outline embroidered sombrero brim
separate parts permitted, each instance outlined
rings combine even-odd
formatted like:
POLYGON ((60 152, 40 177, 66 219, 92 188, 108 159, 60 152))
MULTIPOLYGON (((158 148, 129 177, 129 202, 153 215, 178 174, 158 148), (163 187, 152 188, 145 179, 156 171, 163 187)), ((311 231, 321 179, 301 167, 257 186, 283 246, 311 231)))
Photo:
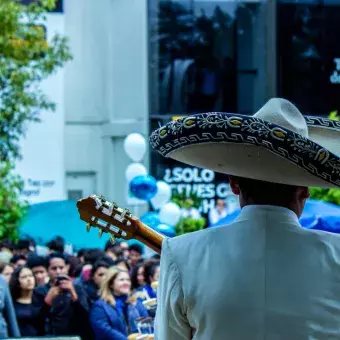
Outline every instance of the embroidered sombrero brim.
POLYGON ((272 99, 257 113, 253 116, 223 113, 206 113, 194 115, 170 122, 152 133, 150 137, 151 146, 164 156, 177 160, 190 165, 208 169, 222 173, 277 183, 302 186, 333 187, 340 187, 340 147, 339 143, 340 131, 340 123, 321 118, 308 117, 304 118, 294 105, 284 99, 272 99))

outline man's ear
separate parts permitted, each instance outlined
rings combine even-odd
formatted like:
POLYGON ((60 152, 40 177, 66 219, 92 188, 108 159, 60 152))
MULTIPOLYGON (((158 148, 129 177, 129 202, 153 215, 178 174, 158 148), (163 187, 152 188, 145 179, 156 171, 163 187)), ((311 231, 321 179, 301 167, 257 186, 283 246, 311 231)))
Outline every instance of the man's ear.
POLYGON ((297 192, 298 198, 304 200, 309 198, 310 196, 310 191, 308 187, 298 187, 297 192))
POLYGON ((233 194, 238 195, 240 195, 240 189, 238 185, 237 181, 234 177, 230 176, 229 179, 230 185, 231 191, 232 189, 233 194))

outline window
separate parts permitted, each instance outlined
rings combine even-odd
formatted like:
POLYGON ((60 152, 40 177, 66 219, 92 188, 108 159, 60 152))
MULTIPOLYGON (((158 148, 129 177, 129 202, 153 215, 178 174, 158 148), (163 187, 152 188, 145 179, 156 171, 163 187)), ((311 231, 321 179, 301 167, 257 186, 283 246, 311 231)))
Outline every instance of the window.
POLYGON ((66 172, 66 187, 68 199, 73 200, 78 200, 86 196, 89 196, 95 192, 96 192, 97 186, 96 177, 96 173, 91 171, 87 172, 66 172))
POLYGON ((83 199, 83 191, 81 190, 68 190, 68 200, 72 200, 77 201, 81 199, 82 197, 83 199))
POLYGON ((177 114, 183 114, 212 111, 237 112, 247 114, 252 113, 260 107, 266 99, 266 9, 265 2, 255 1, 204 1, 200 0, 182 1, 165 1, 149 0, 150 39, 150 85, 151 115, 177 114))
POLYGON ((340 14, 340 1, 307 1, 295 3, 288 3, 282 0, 278 6, 278 18, 277 22, 278 38, 278 66, 279 84, 278 89, 279 95, 288 99, 295 103, 304 114, 319 115, 327 115, 332 111, 340 109, 340 99, 339 95, 340 85, 340 24, 339 20, 340 14))
MULTIPOLYGON (((150 44, 149 48, 150 110, 150 129, 153 130, 166 123, 174 117, 203 112, 219 111, 252 114, 262 106, 267 98, 267 47, 268 17, 266 1, 198 0, 175 1, 165 0, 149 0, 149 26, 150 44)), ((163 157, 151 150, 151 174, 157 178, 165 181, 180 192, 185 191, 187 195, 195 193, 203 199, 201 210, 206 214, 214 204, 216 198, 227 199, 230 194, 227 176, 191 167, 163 157)))

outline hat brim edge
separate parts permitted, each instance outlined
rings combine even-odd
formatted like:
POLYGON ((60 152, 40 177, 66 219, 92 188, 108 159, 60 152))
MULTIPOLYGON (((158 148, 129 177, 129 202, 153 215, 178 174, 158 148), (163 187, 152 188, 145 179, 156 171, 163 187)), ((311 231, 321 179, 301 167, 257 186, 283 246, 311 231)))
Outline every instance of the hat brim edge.
MULTIPOLYGON (((311 181, 309 186, 320 186, 321 182, 323 187, 340 187, 340 158, 320 145, 305 137, 281 126, 267 122, 258 118, 235 114, 219 113, 204 113, 202 114, 192 115, 169 123, 153 132, 150 137, 151 146, 163 156, 176 159, 176 151, 195 145, 205 144, 212 145, 222 143, 252 145, 258 148, 263 148, 269 151, 273 154, 284 159, 312 175, 312 177, 319 180, 311 181)), ((206 166, 201 161, 201 164, 191 164, 189 165, 209 168, 217 172, 216 167, 206 166)), ((184 158, 179 161, 189 164, 184 158)), ((197 150, 192 149, 192 152, 197 152, 197 150)))

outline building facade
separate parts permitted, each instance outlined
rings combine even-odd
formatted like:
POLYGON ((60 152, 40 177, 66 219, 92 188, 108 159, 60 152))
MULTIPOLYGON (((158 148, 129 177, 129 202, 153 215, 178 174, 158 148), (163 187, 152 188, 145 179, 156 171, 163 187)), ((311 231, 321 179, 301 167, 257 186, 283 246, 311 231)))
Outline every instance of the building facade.
MULTIPOLYGON (((340 108, 340 33, 338 19, 340 15, 340 0, 266 0, 262 1, 196 0, 149 0, 149 32, 150 37, 149 54, 150 89, 150 129, 154 129, 172 119, 200 112, 235 112, 243 114, 253 114, 270 98, 276 96, 287 98, 297 105, 304 114, 326 116, 340 108)), ((231 195, 227 185, 228 177, 218 174, 210 174, 207 181, 201 175, 201 170, 188 167, 176 161, 164 159, 154 152, 151 152, 151 168, 155 177, 163 179, 179 191, 190 193, 196 192, 203 198, 202 211, 207 212, 214 204, 216 198, 228 199, 231 195)))
POLYGON ((84 1, 80 7, 79 2, 74 0, 64 0, 65 19, 65 30, 71 41, 74 60, 66 66, 65 75, 65 162, 66 190, 69 198, 74 199, 93 193, 102 194, 124 205, 126 192, 125 173, 129 160, 124 151, 123 142, 128 133, 139 132, 147 137, 149 112, 148 95, 148 46, 147 5, 145 1, 136 0, 122 1, 100 0, 102 1, 84 1))
MULTIPOLYGON (((65 0, 59 2, 59 12, 48 14, 47 31, 63 33, 69 38, 73 60, 55 76, 48 80, 52 87, 48 93, 57 105, 57 111, 53 113, 41 112, 42 122, 29 127, 27 137, 23 142, 23 160, 19 166, 19 171, 26 181, 24 195, 32 204, 48 200, 71 199, 75 200, 93 193, 102 194, 124 206, 126 200, 127 186, 125 179, 125 170, 130 161, 125 154, 123 147, 124 138, 130 133, 139 132, 147 138, 149 132, 148 73, 148 39, 147 2, 138 0, 120 1, 105 0, 97 1, 92 0, 82 1, 80 5, 78 0, 65 0), (47 179, 53 184, 55 190, 33 190, 47 179), (55 132, 57 123, 49 121, 52 115, 63 128, 57 136, 55 132), (49 25, 49 20, 58 17, 60 22, 58 27, 49 25), (45 155, 50 153, 53 144, 54 159, 50 159, 45 155), (37 143, 37 134, 46 136, 37 143), (60 90, 57 95, 53 91, 53 87, 60 90), (51 174, 53 167, 58 174, 51 174), (28 171, 35 163, 35 169, 28 171), (32 182, 37 185, 32 188, 32 182)), ((148 166, 148 154, 144 163, 148 166)))
MULTIPOLYGON (((126 204, 127 186, 125 179, 125 170, 130 161, 124 152, 123 141, 127 134, 137 131, 147 137, 150 131, 172 119, 198 112, 220 111, 253 114, 271 97, 279 96, 292 100, 304 113, 326 115, 340 108, 340 33, 338 19, 340 15, 340 0, 257 0, 240 1, 220 0, 89 0, 85 1, 65 0, 58 3, 63 19, 63 33, 69 37, 74 58, 62 72, 57 85, 62 87, 62 95, 57 103, 62 109, 60 115, 63 128, 60 144, 62 169, 58 184, 63 189, 50 199, 76 199, 92 193, 102 194, 117 201, 122 205, 126 204)), ((191 168, 161 157, 151 150, 144 160, 151 174, 166 181, 179 191, 184 190, 189 194, 195 192, 203 198, 202 211, 207 212, 217 197, 229 198, 229 190, 226 176, 191 168)), ((34 162, 35 155, 28 158, 26 162, 34 162)), ((46 180, 48 175, 46 164, 46 180)))

